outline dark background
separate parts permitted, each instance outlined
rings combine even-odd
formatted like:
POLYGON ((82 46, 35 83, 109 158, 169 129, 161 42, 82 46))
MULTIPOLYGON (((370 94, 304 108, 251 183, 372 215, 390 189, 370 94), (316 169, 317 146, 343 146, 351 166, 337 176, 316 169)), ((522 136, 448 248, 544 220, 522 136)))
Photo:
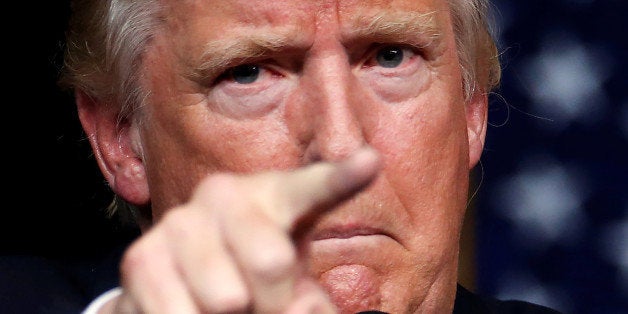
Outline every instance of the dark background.
MULTIPOLYGON (((475 173, 482 181, 474 206, 476 260, 475 290, 503 298, 517 298, 548 305, 569 313, 628 313, 628 82, 626 62, 628 55, 625 16, 627 1, 561 0, 495 0, 498 37, 504 70, 503 86, 491 97, 489 130, 482 165, 475 173)), ((4 126, 5 194, 0 221, 2 254, 26 254, 52 257, 97 255, 135 235, 136 229, 120 226, 115 219, 106 219, 104 211, 112 196, 98 169, 77 119, 71 95, 58 89, 56 82, 61 63, 63 32, 69 10, 66 1, 56 0, 8 11, 18 20, 5 28, 5 41, 4 126)))
POLYGON ((2 215, 0 219, 2 251, 6 254, 40 254, 53 257, 73 255, 98 254, 123 241, 135 232, 119 225, 115 219, 106 219, 104 214, 112 196, 89 149, 89 144, 81 130, 72 96, 69 92, 60 90, 56 83, 62 63, 64 31, 69 13, 69 0, 53 0, 12 6, 5 14, 12 15, 14 21, 6 28, 3 42, 5 75, 3 81, 5 118, 3 152, 5 163, 5 189, 2 215))

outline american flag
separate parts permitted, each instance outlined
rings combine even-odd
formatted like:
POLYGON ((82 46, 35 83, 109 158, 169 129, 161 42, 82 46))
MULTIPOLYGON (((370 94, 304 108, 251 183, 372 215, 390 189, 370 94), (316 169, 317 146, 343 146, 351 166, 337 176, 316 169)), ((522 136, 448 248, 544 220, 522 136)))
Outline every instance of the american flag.
POLYGON ((490 97, 488 135, 481 166, 473 172, 481 186, 474 202, 476 241, 476 291, 507 299, 522 299, 552 307, 566 313, 628 313, 628 10, 628 1, 622 0, 493 0, 493 12, 503 67, 502 87, 490 97))

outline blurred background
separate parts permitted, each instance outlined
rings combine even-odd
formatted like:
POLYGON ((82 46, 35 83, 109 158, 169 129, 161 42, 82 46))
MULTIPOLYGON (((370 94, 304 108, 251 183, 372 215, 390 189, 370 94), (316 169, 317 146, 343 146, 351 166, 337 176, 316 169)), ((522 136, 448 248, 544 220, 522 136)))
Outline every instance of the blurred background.
MULTIPOLYGON (((502 87, 491 96, 487 142, 481 165, 473 173, 478 190, 471 208, 464 243, 466 272, 463 279, 472 290, 505 299, 521 299, 553 307, 567 313, 628 313, 628 35, 628 2, 621 0, 493 0, 496 33, 504 69, 502 87)), ((69 12, 67 0, 56 0, 8 11, 18 19, 5 28, 5 106, 4 143, 5 177, 4 210, 0 212, 1 254, 39 255, 52 258, 68 258, 84 255, 97 256, 137 235, 137 230, 104 216, 111 194, 100 174, 80 127, 70 95, 58 89, 55 83, 60 66, 65 24, 69 12)))
POLYGON ((475 202, 476 268, 476 290, 502 298, 522 299, 550 306, 568 313, 628 313, 628 35, 628 0, 493 0, 496 29, 503 66, 503 84, 491 100, 487 141, 482 161, 484 176, 475 202))

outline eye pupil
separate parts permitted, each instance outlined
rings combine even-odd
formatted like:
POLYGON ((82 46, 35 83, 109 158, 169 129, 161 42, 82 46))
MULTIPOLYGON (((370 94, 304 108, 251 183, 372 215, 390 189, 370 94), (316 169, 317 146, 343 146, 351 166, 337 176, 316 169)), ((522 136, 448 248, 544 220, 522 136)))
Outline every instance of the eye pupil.
POLYGON ((403 50, 397 47, 387 47, 378 51, 376 58, 379 65, 386 68, 394 68, 398 66, 402 63, 404 57, 403 50))
POLYGON ((231 75, 234 81, 241 84, 250 84, 254 82, 259 78, 260 72, 260 68, 256 65, 241 65, 232 69, 231 75))

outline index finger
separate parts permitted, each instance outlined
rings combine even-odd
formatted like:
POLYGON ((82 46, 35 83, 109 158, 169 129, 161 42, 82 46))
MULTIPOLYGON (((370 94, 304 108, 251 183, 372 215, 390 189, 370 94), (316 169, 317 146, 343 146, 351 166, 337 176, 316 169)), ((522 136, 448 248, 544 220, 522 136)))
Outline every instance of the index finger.
POLYGON ((360 149, 346 159, 339 162, 321 162, 296 170, 288 172, 261 174, 259 178, 270 179, 266 176, 272 176, 270 180, 271 184, 264 186, 272 190, 259 194, 263 197, 273 196, 272 200, 261 201, 272 207, 267 214, 274 216, 276 222, 287 230, 291 228, 296 221, 315 210, 335 204, 352 196, 370 183, 377 175, 381 166, 379 154, 373 149, 369 147, 360 149))

